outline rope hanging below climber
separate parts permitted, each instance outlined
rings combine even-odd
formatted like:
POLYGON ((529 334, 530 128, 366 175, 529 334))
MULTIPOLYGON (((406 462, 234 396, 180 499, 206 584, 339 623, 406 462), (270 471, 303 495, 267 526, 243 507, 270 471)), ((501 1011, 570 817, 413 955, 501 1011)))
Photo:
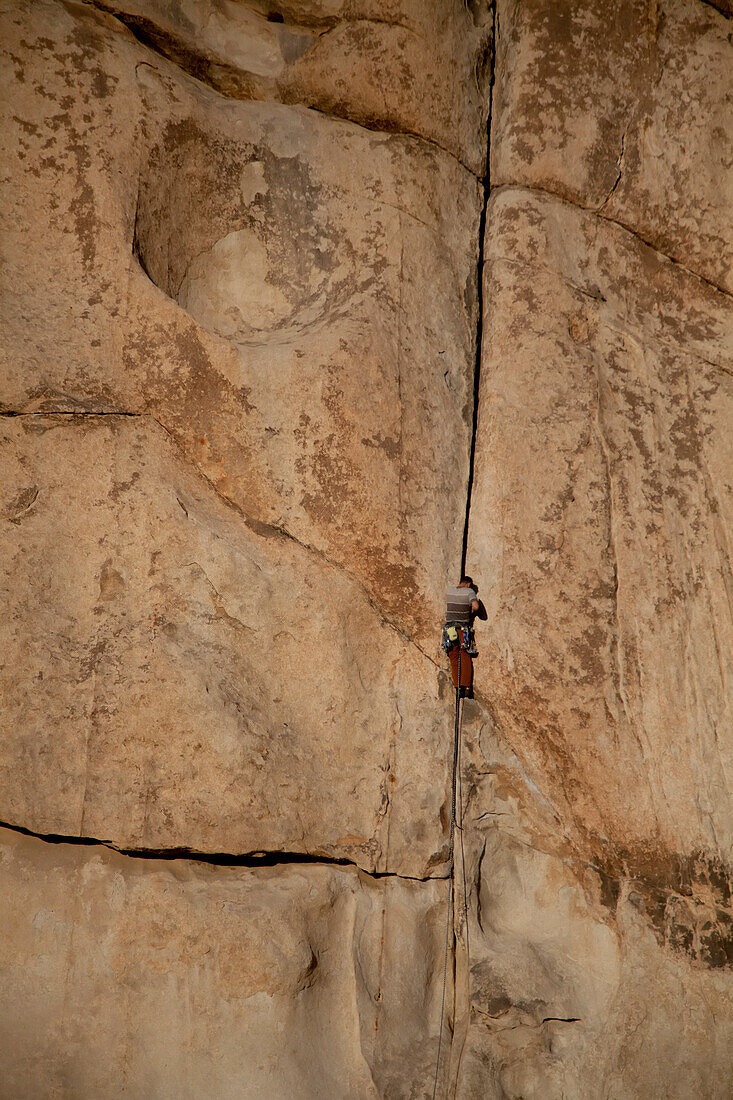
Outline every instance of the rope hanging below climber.
POLYGON ((466 877, 466 862, 463 838, 463 797, 461 779, 462 699, 466 696, 472 697, 473 683, 473 659, 478 656, 473 631, 473 623, 476 618, 486 621, 487 613, 482 601, 478 600, 478 587, 469 576, 463 575, 458 586, 448 589, 446 599, 446 619, 442 637, 442 645, 450 658, 455 697, 451 806, 449 833, 449 854, 450 882, 446 923, 442 993, 438 1045, 432 1099, 436 1100, 440 1074, 448 969, 449 946, 455 896, 455 835, 457 829, 460 839, 460 859, 463 890, 462 903, 466 952, 468 957, 468 893, 466 877))

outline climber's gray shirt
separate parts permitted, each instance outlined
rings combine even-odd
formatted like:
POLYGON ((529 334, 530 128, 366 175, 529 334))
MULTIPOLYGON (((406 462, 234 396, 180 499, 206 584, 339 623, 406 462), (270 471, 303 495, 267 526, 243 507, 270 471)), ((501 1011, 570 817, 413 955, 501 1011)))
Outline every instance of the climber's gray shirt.
POLYGON ((469 626, 471 622, 471 603, 477 599, 477 592, 473 588, 465 587, 452 587, 447 589, 446 598, 446 623, 456 623, 469 626))

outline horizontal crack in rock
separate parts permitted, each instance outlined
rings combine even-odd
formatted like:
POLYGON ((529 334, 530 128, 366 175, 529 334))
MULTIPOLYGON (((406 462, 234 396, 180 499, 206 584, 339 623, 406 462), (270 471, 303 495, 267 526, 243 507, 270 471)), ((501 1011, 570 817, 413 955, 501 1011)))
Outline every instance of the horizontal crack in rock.
POLYGON ((38 832, 10 822, 0 821, 0 828, 50 844, 105 848, 125 857, 169 862, 179 860, 185 860, 219 866, 254 868, 307 864, 352 867, 374 879, 395 878, 419 882, 439 881, 446 879, 446 875, 413 876, 391 871, 370 871, 352 860, 320 854, 280 851, 258 851, 243 853, 213 852, 209 853, 185 847, 163 849, 124 847, 93 837, 38 832))

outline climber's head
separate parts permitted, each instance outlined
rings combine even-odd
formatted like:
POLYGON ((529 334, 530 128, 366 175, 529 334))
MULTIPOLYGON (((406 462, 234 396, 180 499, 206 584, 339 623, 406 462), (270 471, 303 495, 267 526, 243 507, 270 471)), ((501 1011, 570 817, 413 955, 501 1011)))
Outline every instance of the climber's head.
POLYGON ((472 588, 476 591, 478 591, 478 587, 470 576, 464 574, 462 575, 459 583, 459 587, 468 587, 472 588))

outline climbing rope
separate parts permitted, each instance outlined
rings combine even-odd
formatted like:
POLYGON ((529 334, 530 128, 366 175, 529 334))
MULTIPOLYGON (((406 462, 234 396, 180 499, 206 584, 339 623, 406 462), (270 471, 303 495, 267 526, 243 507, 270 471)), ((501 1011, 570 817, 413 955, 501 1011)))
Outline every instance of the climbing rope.
POLYGON ((460 836, 466 947, 468 953, 468 905, 463 834, 463 802, 460 772, 462 728, 461 679, 461 648, 459 645, 458 660, 458 668, 455 707, 452 779, 451 812, 449 834, 449 890, 446 926, 442 991, 439 1035, 432 1100, 436 1098, 439 1079, 440 1064, 445 1007, 451 920, 453 912, 455 856, 455 832, 457 828, 460 836))
POLYGON ((463 812, 462 771, 462 747, 463 743, 462 732, 463 706, 460 710, 458 737, 457 779, 458 787, 458 826, 461 850, 461 862, 464 910, 464 932, 466 948, 467 967, 469 963, 470 957, 469 938, 468 901, 468 892, 466 872, 466 862, 464 844, 463 812))
POLYGON ((447 981, 447 971, 449 948, 450 925, 451 919, 453 896, 453 888, 452 871, 451 873, 449 889, 448 907, 446 925, 443 977, 440 1023, 439 1037, 434 1082, 432 1096, 432 1100, 435 1100, 438 1085, 442 1039, 444 1012, 447 981))

